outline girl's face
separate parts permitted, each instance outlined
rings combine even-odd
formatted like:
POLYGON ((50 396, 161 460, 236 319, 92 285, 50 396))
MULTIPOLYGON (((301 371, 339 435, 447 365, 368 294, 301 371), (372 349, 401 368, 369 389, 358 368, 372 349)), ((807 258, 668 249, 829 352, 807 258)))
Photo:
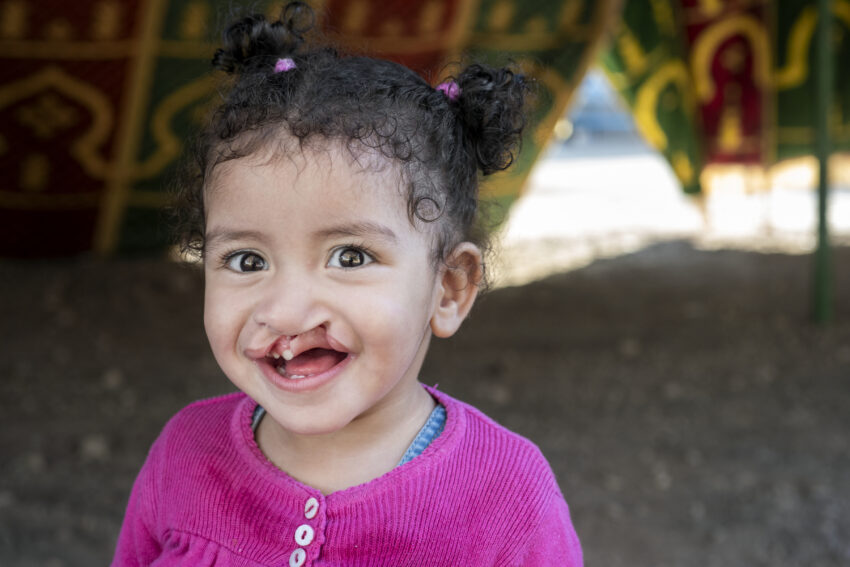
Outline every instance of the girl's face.
POLYGON ((347 153, 332 150, 327 152, 306 151, 293 157, 250 156, 219 165, 206 192, 205 327, 215 358, 231 381, 266 409, 279 425, 292 434, 319 434, 336 432, 355 420, 386 411, 405 412, 405 405, 421 399, 417 378, 428 346, 435 317, 446 300, 445 269, 435 269, 431 257, 433 238, 430 230, 417 229, 409 221, 396 174, 389 167, 381 171, 356 165, 347 153))

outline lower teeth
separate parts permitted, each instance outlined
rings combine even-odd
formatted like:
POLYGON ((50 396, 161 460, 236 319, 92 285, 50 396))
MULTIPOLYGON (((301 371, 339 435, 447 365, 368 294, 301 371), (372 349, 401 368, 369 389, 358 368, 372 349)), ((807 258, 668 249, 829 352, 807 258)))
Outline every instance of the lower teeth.
POLYGON ((281 366, 276 369, 279 374, 284 377, 290 379, 297 380, 301 379, 306 378, 309 376, 307 375, 287 375, 285 370, 285 366, 281 366))

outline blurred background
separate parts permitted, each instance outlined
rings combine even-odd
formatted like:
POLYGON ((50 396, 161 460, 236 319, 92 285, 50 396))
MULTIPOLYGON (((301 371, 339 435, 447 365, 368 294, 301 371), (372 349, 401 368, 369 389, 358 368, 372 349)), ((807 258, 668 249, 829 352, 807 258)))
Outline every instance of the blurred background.
MULTIPOLYGON (((322 27, 335 42, 406 63, 437 84, 460 58, 515 63, 536 80, 537 90, 521 158, 511 171, 488 180, 484 192, 495 205, 497 253, 489 264, 495 283, 456 338, 434 344, 421 379, 472 403, 540 445, 554 467, 585 549, 587 566, 844 566, 850 564, 850 164, 850 86, 848 82, 850 1, 666 0, 407 0, 329 0, 315 3, 322 27)), ((72 565, 108 564, 131 484, 151 443, 168 417, 191 400, 231 390, 206 347, 201 321, 203 282, 197 270, 174 262, 163 212, 184 141, 215 103, 218 83, 207 71, 218 33, 233 11, 233 2, 212 0, 0 0, 0 345, 0 565, 72 565)), ((248 8, 276 17, 282 3, 253 2, 248 8)))

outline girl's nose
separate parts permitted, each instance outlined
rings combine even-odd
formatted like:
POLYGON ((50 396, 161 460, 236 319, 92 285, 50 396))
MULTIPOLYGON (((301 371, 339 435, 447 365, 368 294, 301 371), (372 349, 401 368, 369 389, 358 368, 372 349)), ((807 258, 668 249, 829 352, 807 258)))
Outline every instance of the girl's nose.
POLYGON ((273 334, 294 336, 315 328, 327 322, 328 310, 326 304, 321 298, 321 288, 307 277, 291 273, 277 273, 268 279, 260 292, 260 297, 255 306, 253 316, 254 321, 261 326, 268 328, 273 334))

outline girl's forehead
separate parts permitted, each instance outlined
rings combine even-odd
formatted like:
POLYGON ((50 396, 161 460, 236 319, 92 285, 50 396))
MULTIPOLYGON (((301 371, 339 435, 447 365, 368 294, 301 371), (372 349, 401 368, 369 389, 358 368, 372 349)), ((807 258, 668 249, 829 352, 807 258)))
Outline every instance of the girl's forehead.
POLYGON ((346 144, 334 141, 299 143, 288 137, 275 143, 267 144, 246 155, 223 161, 214 166, 207 176, 205 191, 210 192, 229 185, 233 174, 242 175, 256 167, 271 167, 285 173, 285 180, 292 186, 337 178, 350 179, 350 185, 377 188, 376 186, 397 189, 397 193, 402 196, 404 172, 400 164, 376 151, 361 144, 346 144))
POLYGON ((375 207, 418 228, 423 229, 409 214, 409 187, 403 181, 403 173, 391 160, 370 149, 350 149, 339 144, 313 145, 303 147, 265 148, 248 155, 220 163, 208 177, 204 201, 205 217, 227 215, 230 208, 244 203, 249 197, 249 188, 253 188, 251 195, 257 197, 257 187, 270 196, 285 197, 275 205, 292 210, 324 204, 328 214, 334 208, 329 205, 344 203, 343 209, 369 211, 365 207, 375 207))

